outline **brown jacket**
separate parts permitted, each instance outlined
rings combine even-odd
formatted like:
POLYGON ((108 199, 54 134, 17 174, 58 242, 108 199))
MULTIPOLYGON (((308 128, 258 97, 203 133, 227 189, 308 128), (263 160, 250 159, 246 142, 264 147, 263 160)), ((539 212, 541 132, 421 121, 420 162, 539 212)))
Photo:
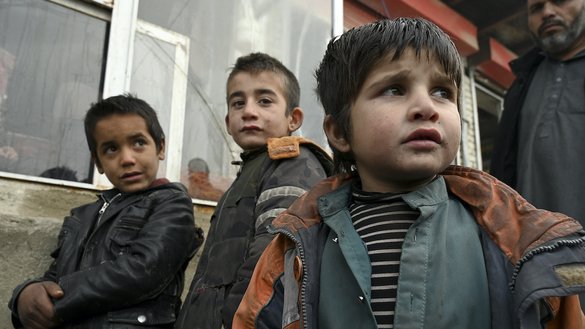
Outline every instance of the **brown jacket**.
MULTIPOLYGON (((469 207, 480 226, 511 264, 519 264, 536 248, 553 240, 578 233, 583 229, 578 222, 564 215, 534 208, 511 188, 483 172, 468 168, 451 166, 443 174, 449 192, 453 194, 469 207)), ((287 252, 296 247, 288 235, 297 237, 301 236, 312 227, 321 223, 318 208, 318 199, 353 179, 345 174, 324 180, 300 198, 286 211, 273 221, 272 227, 282 229, 289 234, 278 234, 260 258, 248 289, 234 319, 234 328, 250 328, 267 326, 263 314, 269 313, 276 283, 280 280, 287 264, 293 264, 292 272, 300 287, 306 271, 305 267, 319 262, 302 262, 298 255, 293 262, 285 263, 287 252)), ((578 296, 572 295, 564 297, 545 297, 545 302, 552 313, 553 318, 547 322, 547 328, 585 329, 585 317, 581 311, 578 296)), ((585 255, 583 260, 568 271, 558 271, 555 275, 565 277, 562 284, 573 285, 585 285, 585 255)), ((292 323, 292 327, 307 327, 301 323, 302 313, 297 321, 292 323)), ((305 250, 314 250, 318 245, 305 246, 305 250)), ((309 280, 310 284, 318 284, 309 280)))

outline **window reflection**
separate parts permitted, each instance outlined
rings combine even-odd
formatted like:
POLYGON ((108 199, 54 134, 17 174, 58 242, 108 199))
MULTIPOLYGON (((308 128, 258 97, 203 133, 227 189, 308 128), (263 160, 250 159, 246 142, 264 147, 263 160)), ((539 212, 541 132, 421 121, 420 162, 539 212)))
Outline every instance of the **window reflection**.
POLYGON ((314 71, 322 57, 331 33, 331 1, 295 0, 274 1, 268 0, 233 1, 228 0, 204 1, 200 0, 140 0, 137 18, 190 37, 190 50, 181 165, 182 181, 187 186, 191 184, 188 173, 189 161, 194 158, 205 159, 209 168, 209 178, 216 188, 225 189, 236 174, 238 167, 231 164, 235 160, 239 160, 240 150, 225 130, 224 118, 227 112, 225 100, 225 85, 229 70, 239 56, 255 51, 265 52, 281 60, 298 77, 301 87, 301 105, 306 116, 300 132, 325 147, 326 143, 322 128, 323 111, 313 91, 315 86, 314 71))
POLYGON ((90 104, 98 100, 104 61, 104 51, 107 28, 106 22, 52 3, 35 0, 4 0, 0 7, 0 171, 37 176, 51 168, 67 168, 76 173, 76 178, 87 182, 92 172, 89 152, 86 144, 83 125, 83 118, 90 104))

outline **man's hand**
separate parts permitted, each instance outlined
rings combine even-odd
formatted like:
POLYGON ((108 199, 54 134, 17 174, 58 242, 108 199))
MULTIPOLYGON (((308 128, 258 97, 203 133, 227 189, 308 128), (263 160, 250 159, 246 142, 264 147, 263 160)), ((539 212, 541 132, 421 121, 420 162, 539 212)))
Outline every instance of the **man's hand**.
POLYGON ((18 296, 17 305, 17 310, 19 318, 25 329, 49 329, 54 328, 59 325, 61 321, 56 317, 52 300, 62 298, 64 293, 60 286, 56 283, 51 281, 44 281, 30 284, 24 288, 18 296))

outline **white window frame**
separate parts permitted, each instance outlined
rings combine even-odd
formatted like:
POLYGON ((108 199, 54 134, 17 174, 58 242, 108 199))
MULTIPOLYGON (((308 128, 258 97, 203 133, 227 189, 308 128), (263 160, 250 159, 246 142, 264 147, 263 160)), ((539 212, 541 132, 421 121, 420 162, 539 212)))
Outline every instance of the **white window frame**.
MULTIPOLYGON (((135 33, 141 33, 165 42, 175 45, 175 50, 173 82, 173 90, 171 104, 170 123, 166 146, 166 165, 165 176, 172 181, 180 181, 181 160, 188 77, 189 53, 189 38, 176 32, 165 29, 137 18, 139 0, 126 0, 115 2, 113 7, 103 94, 103 98, 124 93, 130 91, 131 76, 133 61, 135 33)), ((100 188, 108 188, 112 186, 106 176, 94 170, 94 176, 93 183, 100 188)))
POLYGON ((175 45, 173 81, 169 130, 166 139, 166 159, 167 159, 165 176, 173 181, 179 181, 180 177, 185 113, 187 93, 190 41, 189 37, 147 22, 146 21, 138 20, 136 28, 136 32, 144 34, 156 39, 175 45))

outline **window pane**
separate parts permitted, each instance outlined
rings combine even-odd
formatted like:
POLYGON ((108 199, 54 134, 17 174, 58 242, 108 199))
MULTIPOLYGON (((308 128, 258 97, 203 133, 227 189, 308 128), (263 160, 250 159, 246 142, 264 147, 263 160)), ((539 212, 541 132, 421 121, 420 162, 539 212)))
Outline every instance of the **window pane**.
POLYGON ((239 159, 240 150, 225 130, 224 118, 227 110, 225 99, 225 86, 229 68, 239 56, 255 51, 265 52, 279 59, 298 77, 301 87, 301 106, 306 114, 301 133, 322 145, 326 144, 322 128, 323 111, 314 93, 315 84, 313 73, 322 57, 331 32, 331 1, 295 0, 273 1, 269 0, 232 1, 228 0, 204 1, 200 0, 140 0, 138 18, 190 37, 190 51, 187 94, 181 167, 183 184, 189 185, 188 166, 191 159, 203 159, 209 167, 209 179, 213 188, 226 189, 238 169, 230 163, 239 159))
MULTIPOLYGON (((168 142, 170 119, 170 113, 173 91, 173 81, 175 45, 170 44, 142 33, 135 33, 134 56, 132 68, 131 85, 130 89, 136 96, 145 100, 157 113, 158 118, 168 142)), ((166 159, 159 164, 158 177, 166 177, 165 173, 166 169, 166 159)), ((166 145, 167 153, 170 145, 166 145)))
POLYGON ((498 117, 502 109, 502 97, 491 92, 487 89, 477 85, 476 92, 477 99, 479 128, 482 160, 482 169, 487 172, 489 172, 491 165, 491 159, 498 123, 498 117))
MULTIPOLYGON (((92 170, 83 127, 83 118, 90 104, 98 100, 102 74, 107 23, 103 21, 63 7, 43 1, 33 0, 5 0, 0 6, 0 145, 0 171, 37 176, 48 169, 64 166, 76 172, 76 178, 81 181, 89 179, 92 170)), ((48 174, 53 177, 62 175, 53 171, 48 174)))

